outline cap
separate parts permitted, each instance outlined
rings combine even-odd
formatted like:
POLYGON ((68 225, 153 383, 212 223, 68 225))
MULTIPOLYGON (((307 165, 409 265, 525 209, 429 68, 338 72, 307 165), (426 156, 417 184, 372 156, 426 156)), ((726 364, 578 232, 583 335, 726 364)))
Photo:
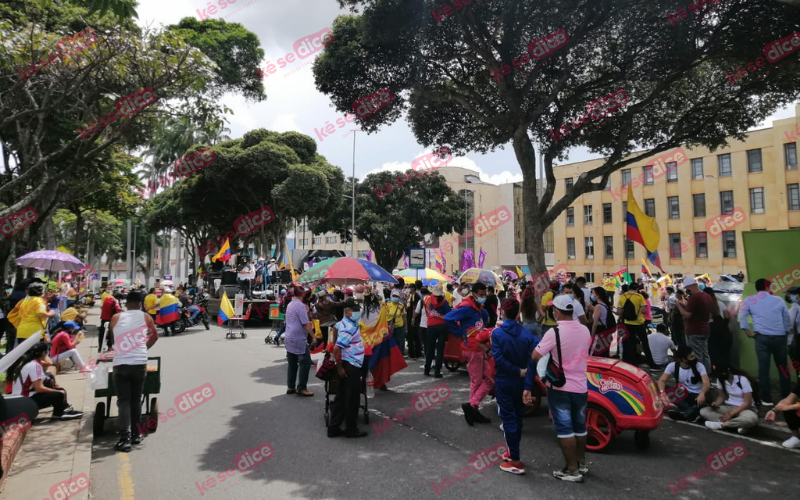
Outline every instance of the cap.
POLYGON ((432 289, 432 295, 442 297, 440 296, 444 296, 443 288, 441 284, 440 283, 435 285, 432 289))
POLYGON ((350 299, 345 300, 343 306, 344 308, 348 308, 354 311, 360 311, 360 305, 354 299, 350 298, 350 299))
POLYGON ((275 258, 271 258, 270 261, 270 262, 274 262, 277 260, 275 258))
POLYGON ((76 330, 80 329, 80 327, 76 322, 72 321, 69 321, 64 323, 64 327, 67 328, 76 329, 76 330))
POLYGON ((282 295, 284 295, 288 292, 284 289, 280 291, 281 296, 282 295))
POLYGON ((684 277, 683 284, 684 288, 691 286, 696 284, 696 280, 692 277, 686 277, 685 279, 684 277))
POLYGON ((349 287, 347 287, 344 291, 344 293, 348 295, 352 295, 354 293, 353 288, 349 287))
POLYGON ((563 311, 567 311, 571 312, 574 308, 573 303, 573 299, 566 295, 559 295, 552 301, 555 308, 563 311))
POLYGON ((794 295, 796 294, 800 294, 800 287, 795 286, 788 289, 787 289, 785 293, 794 295))
POLYGON ((402 295, 400 289, 393 289, 391 293, 391 296, 394 297, 401 297, 402 295))

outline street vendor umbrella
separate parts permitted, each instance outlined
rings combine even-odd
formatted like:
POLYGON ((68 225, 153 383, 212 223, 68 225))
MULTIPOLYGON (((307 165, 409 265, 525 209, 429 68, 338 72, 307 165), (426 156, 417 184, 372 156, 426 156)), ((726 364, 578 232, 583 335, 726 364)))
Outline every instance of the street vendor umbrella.
POLYGON ((463 283, 470 284, 478 282, 485 284, 488 287, 502 287, 502 283, 500 277, 492 271, 478 268, 470 268, 461 275, 458 280, 459 283, 463 283))
POLYGON ((394 277, 410 278, 415 280, 420 279, 425 286, 431 286, 441 282, 447 283, 453 281, 453 279, 435 270, 428 268, 423 269, 406 269, 395 273, 394 277))
POLYGON ((72 255, 54 250, 41 250, 28 253, 16 259, 15 262, 18 266, 33 268, 39 268, 51 271, 79 271, 87 266, 72 255))
POLYGON ((298 279, 299 284, 313 287, 323 283, 337 285, 344 285, 364 283, 368 281, 397 283, 396 279, 388 272, 376 264, 363 259, 359 259, 348 257, 331 258, 320 261, 303 273, 298 279))

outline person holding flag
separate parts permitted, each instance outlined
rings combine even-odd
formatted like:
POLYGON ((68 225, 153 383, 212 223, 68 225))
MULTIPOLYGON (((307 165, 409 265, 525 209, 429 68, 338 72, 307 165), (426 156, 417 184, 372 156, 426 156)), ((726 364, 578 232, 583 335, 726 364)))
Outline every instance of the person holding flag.
POLYGON ((173 290, 169 287, 165 287, 164 293, 160 299, 156 311, 157 315, 156 324, 160 325, 164 330, 164 336, 176 335, 175 324, 180 318, 180 300, 174 295, 173 290), (167 332, 167 326, 170 330, 170 333, 167 332))

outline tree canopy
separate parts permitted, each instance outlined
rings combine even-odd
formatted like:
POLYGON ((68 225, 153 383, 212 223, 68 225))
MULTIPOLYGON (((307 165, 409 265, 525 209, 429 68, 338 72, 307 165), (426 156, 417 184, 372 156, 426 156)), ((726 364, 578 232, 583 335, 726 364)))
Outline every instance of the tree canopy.
POLYGON ((543 229, 582 194, 603 189, 613 171, 683 144, 714 149, 724 145, 727 137, 740 138, 777 109, 799 97, 797 54, 787 57, 793 62, 778 68, 770 62, 755 75, 747 72, 733 86, 725 76, 764 55, 764 46, 794 33, 800 21, 798 9, 774 0, 731 0, 697 13, 683 12, 683 20, 674 23, 665 15, 680 8, 673 0, 497 0, 471 3, 463 8, 433 0, 339 0, 339 4, 364 13, 340 16, 333 25, 333 42, 327 45, 313 67, 318 89, 329 96, 338 111, 349 111, 356 100, 387 87, 394 97, 390 105, 359 121, 364 130, 372 131, 406 116, 418 141, 425 146, 449 146, 455 154, 492 151, 510 144, 523 174, 523 205, 528 262, 533 273, 545 271, 543 229), (605 157, 604 163, 581 176, 561 199, 554 200, 554 162, 579 145, 605 157), (585 125, 558 139, 554 133, 578 120, 602 98, 622 89, 629 100, 625 107, 611 112, 611 119, 595 127, 585 125), (537 160, 544 166, 545 179, 536 181, 537 160), (542 197, 537 196, 536 182, 547 182, 542 197), (567 35, 565 44, 558 43, 558 32, 567 35), (534 142, 539 144, 541 157, 537 158, 534 142))

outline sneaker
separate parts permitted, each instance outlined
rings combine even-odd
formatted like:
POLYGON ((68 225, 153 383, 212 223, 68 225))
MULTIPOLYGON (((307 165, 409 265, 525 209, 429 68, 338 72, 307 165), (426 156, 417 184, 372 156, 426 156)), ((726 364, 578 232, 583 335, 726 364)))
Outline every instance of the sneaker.
POLYGON ((55 417, 61 420, 68 420, 79 419, 83 416, 83 412, 70 411, 68 412, 64 412, 61 416, 57 417, 55 417))
POLYGON ((344 433, 344 437, 349 438, 358 438, 365 437, 369 434, 367 432, 356 428, 357 429, 347 430, 344 433))
POLYGON ((774 403, 767 401, 763 401, 763 400, 760 402, 761 406, 768 407, 773 407, 774 405, 774 403))
POLYGON ((488 418, 481 414, 478 409, 473 407, 474 413, 473 418, 476 423, 490 423, 491 419, 488 418))
POLYGON ((314 396, 314 393, 307 390, 299 390, 296 394, 302 397, 310 397, 314 396))
POLYGON ((327 434, 328 438, 333 438, 338 437, 343 435, 343 432, 340 427, 328 427, 327 434))
POLYGON ((581 483, 584 481, 583 475, 580 474, 579 470, 569 471, 566 467, 562 470, 558 471, 553 471, 553 476, 557 479, 570 482, 581 483))
POLYGON ((693 419, 689 421, 692 423, 698 424, 702 423, 703 419, 703 418, 700 414, 693 419))
POLYGON ((430 377, 431 375, 430 371, 425 371, 424 374, 424 376, 430 377))
POLYGON ((518 475, 525 473, 524 464, 520 461, 509 461, 507 462, 501 463, 499 467, 502 471, 507 472, 518 475))
POLYGON ((134 445, 138 445, 142 443, 145 437, 139 434, 133 434, 131 438, 131 443, 134 445))
POLYGON ((69 413, 74 411, 74 406, 71 404, 70 404, 65 408, 64 412, 67 413, 69 413))
POLYGON ((501 425, 499 426, 500 430, 504 432, 504 428, 503 424, 499 424, 501 425))
POLYGON ((792 437, 782 443, 783 447, 791 449, 795 449, 800 448, 800 438, 793 436, 792 437))
POLYGON ((465 419, 469 426, 473 426, 475 421, 474 416, 474 408, 468 403, 464 403, 461 405, 462 411, 463 409, 465 419))
POLYGON ((506 452, 502 457, 502 461, 506 462, 510 462, 511 460, 510 453, 506 452))
POLYGON ((443 375, 440 373, 435 373, 434 376, 434 378, 443 378, 443 375))
POLYGON ((117 451, 130 452, 132 449, 131 443, 131 439, 129 434, 125 434, 120 437, 118 442, 116 443, 115 448, 117 451))
POLYGON ((667 414, 672 420, 677 421, 682 421, 686 420, 684 416, 680 411, 673 409, 667 411, 667 414))
POLYGON ((587 475, 589 471, 589 468, 586 462, 579 462, 578 465, 578 472, 582 475, 587 475))
POLYGON ((737 430, 738 434, 742 435, 746 435, 749 434, 749 428, 738 428, 737 430))
POLYGON ((705 425, 706 427, 713 430, 720 430, 723 428, 723 424, 721 422, 707 421, 706 420, 705 425))

